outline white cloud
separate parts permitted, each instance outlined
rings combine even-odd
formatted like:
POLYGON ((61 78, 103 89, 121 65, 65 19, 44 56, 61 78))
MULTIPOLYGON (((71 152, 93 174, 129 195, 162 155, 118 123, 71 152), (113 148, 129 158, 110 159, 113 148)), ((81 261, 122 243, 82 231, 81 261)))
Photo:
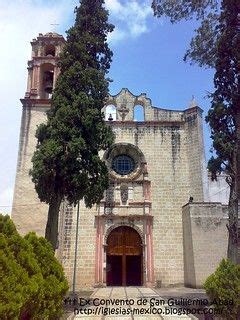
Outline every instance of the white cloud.
POLYGON ((112 42, 116 42, 130 37, 134 38, 148 31, 148 27, 147 22, 148 18, 153 15, 151 7, 151 1, 143 1, 129 0, 125 1, 115 0, 106 0, 106 6, 110 13, 110 18, 115 25, 115 29, 113 33, 109 35, 109 40, 112 42))

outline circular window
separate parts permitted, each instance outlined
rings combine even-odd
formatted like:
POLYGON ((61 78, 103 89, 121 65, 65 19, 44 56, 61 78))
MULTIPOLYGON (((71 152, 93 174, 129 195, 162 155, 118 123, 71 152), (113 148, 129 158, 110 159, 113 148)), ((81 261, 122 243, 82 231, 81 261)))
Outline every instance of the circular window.
POLYGON ((127 175, 134 171, 135 167, 134 159, 127 155, 119 155, 115 157, 112 162, 112 169, 118 174, 123 175, 127 175))

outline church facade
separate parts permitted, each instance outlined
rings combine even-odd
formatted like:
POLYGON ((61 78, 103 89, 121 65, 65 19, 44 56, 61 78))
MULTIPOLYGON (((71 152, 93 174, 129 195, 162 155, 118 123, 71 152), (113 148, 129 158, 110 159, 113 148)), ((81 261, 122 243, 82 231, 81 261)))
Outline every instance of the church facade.
MULTIPOLYGON (((101 202, 91 209, 87 209, 82 201, 75 208, 63 202, 59 215, 58 249, 56 253, 64 268, 71 287, 76 289, 98 286, 124 286, 128 285, 153 287, 183 284, 194 287, 200 287, 208 275, 213 272, 222 258, 226 256, 227 246, 227 207, 219 202, 212 202, 205 162, 202 123, 202 111, 194 102, 184 110, 170 110, 154 107, 144 92, 136 96, 124 87, 117 95, 109 96, 103 111, 108 125, 112 127, 116 138, 113 146, 101 155, 109 168, 110 185, 101 202), (135 120, 141 111, 141 121, 135 120)), ((22 118, 16 179, 13 205, 12 218, 21 234, 33 231, 40 235, 44 235, 47 217, 48 206, 39 201, 29 174, 31 160, 36 144, 35 132, 38 124, 46 121, 46 112, 51 106, 51 96, 59 71, 57 64, 61 50, 65 41, 63 37, 55 33, 41 34, 31 42, 32 48, 32 59, 28 63, 28 78, 27 91, 22 101, 22 118)))

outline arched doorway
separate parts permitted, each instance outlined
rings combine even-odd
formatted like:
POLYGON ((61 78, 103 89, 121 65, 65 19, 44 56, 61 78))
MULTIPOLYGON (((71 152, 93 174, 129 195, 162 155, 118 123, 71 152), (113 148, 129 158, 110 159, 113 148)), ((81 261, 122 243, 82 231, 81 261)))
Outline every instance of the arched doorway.
POLYGON ((107 269, 106 267, 107 275, 107 286, 141 286, 143 281, 142 280, 142 241, 137 231, 130 227, 126 226, 121 226, 114 229, 109 235, 107 239, 107 269))

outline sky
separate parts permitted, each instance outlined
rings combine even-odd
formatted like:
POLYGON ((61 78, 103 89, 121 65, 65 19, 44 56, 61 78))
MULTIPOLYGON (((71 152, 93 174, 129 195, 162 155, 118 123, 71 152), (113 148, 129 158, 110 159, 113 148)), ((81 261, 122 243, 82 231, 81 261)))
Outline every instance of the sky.
MULTIPOLYGON (((183 22, 173 25, 166 19, 159 19, 153 16, 150 0, 105 0, 107 8, 110 14, 109 19, 115 26, 114 32, 109 35, 109 44, 114 54, 109 76, 113 81, 110 85, 110 94, 115 95, 123 88, 128 88, 135 96, 145 92, 155 107, 182 110, 188 108, 193 95, 204 112, 204 118, 209 108, 210 103, 207 97, 208 93, 213 91, 213 70, 206 69, 183 62, 183 57, 197 25, 195 21, 183 22)), ((40 33, 54 31, 64 35, 66 30, 74 24, 74 7, 78 4, 78 0, 0 0, 0 40, 1 45, 0 54, 0 95, 1 99, 0 110, 1 114, 0 121, 0 212, 10 213, 14 188, 21 118, 21 103, 19 99, 23 98, 26 90, 27 72, 27 62, 30 58, 31 50, 30 41, 40 33)), ((204 123, 205 150, 208 159, 209 151, 211 145, 209 129, 204 123)))

